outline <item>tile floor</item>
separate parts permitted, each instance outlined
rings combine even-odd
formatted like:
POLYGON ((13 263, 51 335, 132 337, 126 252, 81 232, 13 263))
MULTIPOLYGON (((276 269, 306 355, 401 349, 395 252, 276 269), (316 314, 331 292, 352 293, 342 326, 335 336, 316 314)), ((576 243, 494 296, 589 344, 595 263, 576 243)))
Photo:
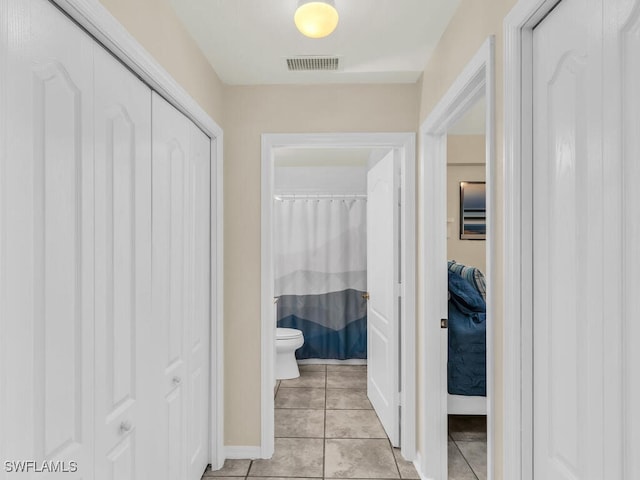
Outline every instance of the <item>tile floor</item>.
POLYGON ((485 416, 451 416, 449 418, 449 435, 448 450, 449 480, 487 480, 487 433, 485 416))
MULTIPOLYGON (((300 367, 301 376, 296 379, 278 382, 275 391, 275 453, 270 460, 227 460, 221 470, 204 472, 203 479, 232 480, 268 480, 339 479, 420 479, 413 465, 402 458, 399 450, 392 447, 366 395, 366 366, 326 365, 305 365, 300 367)), ((465 417, 449 416, 449 480, 486 480, 486 417, 465 417)))
POLYGON ((300 378, 280 382, 276 388, 275 405, 275 453, 270 460, 227 460, 222 470, 205 472, 203 479, 215 477, 219 480, 239 480, 238 477, 245 477, 249 480, 259 480, 264 477, 295 479, 317 478, 332 479, 420 479, 413 465, 402 458, 399 450, 392 447, 366 395, 366 366, 326 365, 303 365, 300 378))

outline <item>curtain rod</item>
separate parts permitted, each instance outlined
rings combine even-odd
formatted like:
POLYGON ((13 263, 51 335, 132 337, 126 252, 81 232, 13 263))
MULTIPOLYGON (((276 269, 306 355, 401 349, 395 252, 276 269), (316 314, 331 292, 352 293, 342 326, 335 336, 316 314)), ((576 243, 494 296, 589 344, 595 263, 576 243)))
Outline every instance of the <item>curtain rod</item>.
POLYGON ((366 199, 368 195, 364 194, 276 194, 273 198, 277 200, 294 199, 335 199, 333 198, 342 199, 346 199, 350 198, 355 199, 366 199))

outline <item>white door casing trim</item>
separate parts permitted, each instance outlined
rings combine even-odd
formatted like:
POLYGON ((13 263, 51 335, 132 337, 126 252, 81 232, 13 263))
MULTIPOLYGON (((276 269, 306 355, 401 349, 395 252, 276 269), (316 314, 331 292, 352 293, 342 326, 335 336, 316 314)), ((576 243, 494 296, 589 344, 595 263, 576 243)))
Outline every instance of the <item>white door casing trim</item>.
POLYGON ((415 262, 416 258, 415 229, 415 133, 377 133, 271 134, 264 133, 262 137, 261 214, 261 458, 270 458, 274 451, 274 403, 273 388, 275 383, 274 292, 274 271, 272 254, 274 174, 273 159, 273 148, 280 147, 388 147, 399 150, 403 161, 402 200, 404 207, 402 211, 403 243, 401 260, 404 277, 402 316, 405 322, 401 334, 401 377, 402 393, 401 454, 408 460, 414 460, 416 451, 416 396, 415 373, 417 365, 415 358, 416 341, 415 294, 415 262))
POLYGON ((261 458, 261 446, 225 446, 224 450, 225 452, 225 457, 228 459, 256 459, 261 458))
POLYGON ((533 186, 532 182, 533 134, 532 126, 533 66, 532 40, 534 27, 554 8, 559 0, 520 0, 504 20, 505 45, 504 50, 505 65, 504 80, 504 146, 503 281, 504 322, 503 339, 504 411, 503 444, 503 478, 518 478, 524 480, 533 480, 533 299, 532 293, 533 271, 533 186))
POLYGON ((95 0, 52 0, 55 4, 95 38, 112 54, 143 80, 147 84, 198 126, 211 140, 211 157, 214 164, 211 169, 211 191, 216 193, 212 197, 211 240, 215 239, 216 247, 211 253, 211 371, 215 381, 211 386, 210 462, 214 469, 221 468, 225 458, 223 434, 224 430, 223 385, 223 260, 223 130, 200 106, 113 16, 108 10, 95 0))
POLYGON ((447 330, 439 328, 440 319, 448 316, 447 305, 446 254, 446 201, 447 131, 481 96, 486 95, 486 184, 487 230, 486 253, 487 303, 487 377, 488 479, 493 479, 493 457, 494 439, 493 424, 494 400, 494 357, 493 353, 494 325, 493 318, 496 307, 495 279, 496 245, 495 207, 496 163, 495 146, 495 39, 491 35, 483 44, 423 123, 420 130, 421 152, 421 177, 422 241, 419 247, 423 261, 420 266, 423 280, 421 318, 424 326, 419 340, 421 345, 421 403, 432 407, 424 409, 421 422, 421 449, 419 453, 419 473, 423 479, 439 480, 447 470, 447 419, 442 413, 447 411, 447 351, 441 346, 446 343, 447 330), (427 298, 435 299, 429 307, 427 298))

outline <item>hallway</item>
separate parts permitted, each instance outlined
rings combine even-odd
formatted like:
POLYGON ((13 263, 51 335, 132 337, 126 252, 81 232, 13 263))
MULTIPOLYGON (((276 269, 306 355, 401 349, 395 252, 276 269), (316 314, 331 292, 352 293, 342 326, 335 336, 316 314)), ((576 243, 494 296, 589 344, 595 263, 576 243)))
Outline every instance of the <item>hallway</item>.
POLYGON ((366 366, 328 365, 302 365, 300 369, 301 377, 277 383, 275 402, 275 452, 273 458, 266 460, 227 460, 223 469, 215 472, 207 471, 203 478, 247 477, 251 478, 268 477, 323 478, 339 479, 356 478, 381 479, 418 479, 419 477, 412 464, 401 458, 400 450, 392 447, 366 395, 366 366))

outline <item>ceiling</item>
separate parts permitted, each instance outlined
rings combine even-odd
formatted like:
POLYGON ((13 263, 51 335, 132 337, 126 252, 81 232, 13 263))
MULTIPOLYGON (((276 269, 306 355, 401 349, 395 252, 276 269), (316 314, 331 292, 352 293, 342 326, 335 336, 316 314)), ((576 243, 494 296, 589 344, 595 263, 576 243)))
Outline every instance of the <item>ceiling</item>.
POLYGON ((419 77, 458 5, 461 0, 334 0, 340 16, 339 24, 334 33, 323 39, 308 39, 298 32, 292 20, 298 0, 168 0, 223 82, 234 85, 334 83, 414 83, 419 77), (286 58, 309 55, 339 56, 340 66, 338 71, 291 72, 287 70, 286 58))

